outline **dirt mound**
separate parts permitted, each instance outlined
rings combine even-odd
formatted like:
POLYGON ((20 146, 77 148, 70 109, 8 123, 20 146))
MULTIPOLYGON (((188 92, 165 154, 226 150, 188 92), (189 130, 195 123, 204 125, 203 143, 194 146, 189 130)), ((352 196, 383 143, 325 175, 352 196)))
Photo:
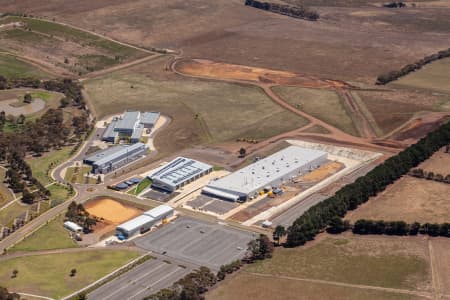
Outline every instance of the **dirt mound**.
POLYGON ((297 73, 260 68, 238 65, 214 62, 208 60, 195 59, 191 60, 185 60, 177 62, 174 67, 175 67, 177 71, 187 75, 219 79, 250 81, 264 83, 299 86, 313 88, 342 88, 351 87, 347 83, 340 81, 324 79, 297 73))
POLYGON ((85 204, 86 210, 91 214, 97 217, 102 218, 114 224, 119 224, 128 220, 142 213, 139 209, 129 206, 123 204, 117 201, 107 198, 102 198, 91 201, 85 204))

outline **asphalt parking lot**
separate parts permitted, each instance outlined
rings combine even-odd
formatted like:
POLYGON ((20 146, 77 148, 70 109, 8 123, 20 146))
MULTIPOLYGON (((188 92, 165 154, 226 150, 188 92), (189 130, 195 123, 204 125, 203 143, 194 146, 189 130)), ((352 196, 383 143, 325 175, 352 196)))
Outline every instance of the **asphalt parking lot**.
POLYGON ((142 195, 143 197, 154 200, 162 202, 167 202, 171 199, 178 195, 180 193, 171 193, 150 189, 150 190, 142 195))
POLYGON ((208 267, 214 270, 218 270, 220 266, 231 262, 244 256, 246 251, 248 242, 255 238, 254 234, 236 229, 223 225, 210 223, 185 217, 181 217, 154 232, 135 240, 135 244, 141 248, 194 264, 208 267))
POLYGON ((204 195, 199 195, 198 197, 190 201, 186 204, 192 207, 192 208, 205 211, 209 211, 217 214, 222 215, 239 206, 240 204, 233 202, 214 198, 204 195))
POLYGON ((151 259, 136 267, 104 285, 87 295, 89 300, 125 300, 140 300, 147 296, 155 293, 162 289, 170 286, 175 282, 193 270, 189 268, 175 263, 167 263, 160 259, 151 259))

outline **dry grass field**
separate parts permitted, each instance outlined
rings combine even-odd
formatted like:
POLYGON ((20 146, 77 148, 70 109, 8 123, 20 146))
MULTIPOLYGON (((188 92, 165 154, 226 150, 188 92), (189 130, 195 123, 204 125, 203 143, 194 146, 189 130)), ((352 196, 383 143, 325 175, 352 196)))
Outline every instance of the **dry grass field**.
MULTIPOLYGON (((355 299, 427 299, 420 296, 430 296, 432 291, 432 282, 428 241, 420 238, 405 238, 372 236, 360 237, 347 234, 338 236, 325 235, 304 247, 289 249, 277 248, 272 259, 246 266, 243 270, 227 279, 221 284, 207 294, 206 299, 258 299, 263 298, 274 299, 355 299), (396 289, 411 291, 412 294, 400 294, 396 289)), ((449 243, 445 240, 433 240, 436 258, 449 243)), ((445 267, 437 273, 442 282, 446 280, 445 267)))
POLYGON ((349 212, 345 218, 353 222, 359 219, 371 219, 391 221, 401 220, 411 223, 416 221, 423 223, 427 222, 436 223, 448 222, 450 219, 450 203, 449 199, 450 191, 450 185, 448 184, 425 180, 407 176, 400 179, 377 196, 370 199, 365 203, 353 211, 349 212))
POLYGON ((404 90, 393 90, 389 91, 358 91, 358 94, 365 105, 384 134, 387 134, 401 126, 413 117, 422 113, 437 111, 450 111, 450 99, 448 96, 436 95, 430 93, 404 90))
POLYGON ((4 50, 9 52, 23 55, 31 58, 55 69, 64 74, 68 71, 73 74, 79 75, 103 69, 107 67, 146 56, 149 54, 102 38, 98 36, 65 26, 47 21, 20 17, 5 17, 0 19, 0 23, 7 24, 14 23, 23 25, 0 32, 0 42, 4 50))
POLYGON ((441 174, 445 177, 446 175, 450 174, 450 153, 445 153, 445 147, 434 153, 430 158, 419 165, 418 168, 421 168, 426 171, 441 174))
POLYGON ((327 90, 292 87, 278 86, 272 89, 283 99, 293 106, 298 108, 313 116, 314 116, 352 135, 357 135, 357 131, 348 110, 340 97, 336 92, 327 90))
POLYGON ((345 1, 311 0, 306 4, 317 5, 322 18, 316 23, 287 17, 244 6, 242 0, 224 0, 214 1, 198 0, 192 1, 176 0, 169 3, 164 0, 147 1, 143 0, 128 1, 110 0, 100 0, 88 2, 67 1, 24 0, 20 1, 0 0, 1 11, 21 11, 71 23, 137 45, 183 49, 184 56, 200 58, 252 66, 320 75, 331 78, 356 80, 373 83, 375 78, 381 73, 396 69, 431 53, 448 48, 450 11, 448 7, 436 7, 395 10, 376 7, 372 1, 360 0, 345 1))
POLYGON ((249 266, 245 271, 262 274, 270 274, 274 276, 282 276, 315 279, 352 284, 376 286, 393 288, 419 290, 428 291, 431 287, 431 274, 428 264, 427 245, 426 241, 417 238, 405 239, 382 237, 360 238, 349 235, 336 238, 325 238, 310 246, 287 249, 281 248, 277 249, 272 259, 262 262, 257 262, 249 266))
POLYGON ((99 117, 121 112, 126 109, 134 109, 159 111, 170 117, 172 122, 156 138, 156 144, 164 153, 185 148, 191 145, 202 143, 227 141, 239 138, 262 139, 301 127, 307 124, 306 120, 276 105, 259 88, 243 85, 185 78, 163 70, 169 61, 163 57, 149 63, 111 74, 102 78, 86 81, 85 85, 91 101, 99 117))
POLYGON ((380 291, 363 289, 319 283, 280 278, 270 276, 266 277, 245 273, 241 273, 237 275, 227 279, 216 288, 206 294, 206 300, 236 300, 259 299, 286 300, 359 300, 363 299, 368 300, 412 300, 427 299, 421 297, 380 291))
MULTIPOLYGON (((450 73, 450 58, 439 60, 426 66, 420 70, 412 73, 398 80, 391 83, 392 86, 402 86, 410 88, 430 90, 443 93, 450 94, 450 87, 448 74, 450 73)), ((446 106, 448 108, 450 108, 450 101, 447 101, 446 106)))

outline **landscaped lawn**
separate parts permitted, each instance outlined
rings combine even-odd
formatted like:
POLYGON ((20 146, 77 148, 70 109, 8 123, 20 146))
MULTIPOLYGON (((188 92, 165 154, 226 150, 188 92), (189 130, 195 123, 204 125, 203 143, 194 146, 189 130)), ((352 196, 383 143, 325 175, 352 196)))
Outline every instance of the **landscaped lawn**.
POLYGON ((95 178, 89 177, 87 180, 86 175, 93 169, 89 166, 83 166, 81 167, 71 167, 67 168, 65 176, 65 180, 72 183, 85 184, 96 184, 97 180, 95 178))
POLYGON ((77 245, 70 237, 69 231, 63 227, 64 215, 60 215, 33 233, 22 241, 17 244, 8 250, 9 252, 20 251, 32 251, 45 250, 56 249, 71 248, 78 247, 77 245))
POLYGON ((0 280, 1 284, 11 290, 50 297, 58 299, 71 293, 95 281, 139 256, 139 252, 122 250, 92 250, 58 254, 30 256, 5 260, 0 263, 0 280), (16 278, 11 278, 12 270, 17 270, 18 274, 16 278), (71 277, 70 272, 74 267, 77 271, 75 276, 71 277))
POLYGON ((4 209, 0 210, 0 224, 7 226, 10 226, 16 217, 17 217, 25 212, 29 209, 29 206, 18 204, 20 203, 16 202, 10 205, 4 209))
POLYGON ((71 153, 72 147, 65 147, 60 150, 53 151, 46 153, 40 157, 30 158, 25 160, 29 163, 32 170, 34 177, 44 185, 46 185, 52 182, 52 180, 50 177, 50 166, 55 167, 69 158, 71 153))
POLYGON ((47 189, 51 192, 50 199, 52 202, 52 207, 56 206, 56 205, 65 201, 71 196, 70 190, 66 187, 62 185, 57 184, 53 184, 47 187, 47 189))
POLYGON ((147 177, 146 178, 142 180, 139 184, 132 188, 128 191, 128 194, 137 195, 138 195, 145 189, 151 185, 152 181, 147 177))
POLYGON ((0 207, 1 207, 10 201, 13 200, 13 196, 12 194, 3 182, 5 178, 6 170, 2 168, 0 168, 0 207))

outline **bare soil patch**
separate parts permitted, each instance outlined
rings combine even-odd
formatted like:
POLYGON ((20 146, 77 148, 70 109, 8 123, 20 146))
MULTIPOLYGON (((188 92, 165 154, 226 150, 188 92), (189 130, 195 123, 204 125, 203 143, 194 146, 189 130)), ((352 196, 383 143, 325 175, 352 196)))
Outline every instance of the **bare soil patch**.
POLYGON ((343 164, 338 162, 330 162, 321 166, 317 169, 299 178, 299 180, 309 182, 319 182, 332 175, 344 168, 343 164))
POLYGON ((101 218, 114 224, 119 224, 128 220, 142 213, 142 211, 138 209, 131 206, 125 205, 115 200, 107 198, 100 198, 88 202, 84 205, 87 211, 91 214, 99 218, 101 218))
POLYGON ((332 80, 322 79, 314 76, 284 71, 280 71, 261 68, 229 64, 206 60, 194 59, 192 60, 183 60, 175 64, 174 68, 181 73, 189 75, 209 78, 250 81, 273 84, 299 86, 313 88, 339 88, 350 87, 345 82, 332 80))
POLYGON ((345 218, 353 222, 359 219, 367 219, 393 221, 402 220, 409 223, 416 222, 427 223, 437 223, 448 222, 450 218, 450 185, 448 184, 431 181, 405 176, 390 186, 382 193, 366 202, 355 210, 348 213, 345 218))

